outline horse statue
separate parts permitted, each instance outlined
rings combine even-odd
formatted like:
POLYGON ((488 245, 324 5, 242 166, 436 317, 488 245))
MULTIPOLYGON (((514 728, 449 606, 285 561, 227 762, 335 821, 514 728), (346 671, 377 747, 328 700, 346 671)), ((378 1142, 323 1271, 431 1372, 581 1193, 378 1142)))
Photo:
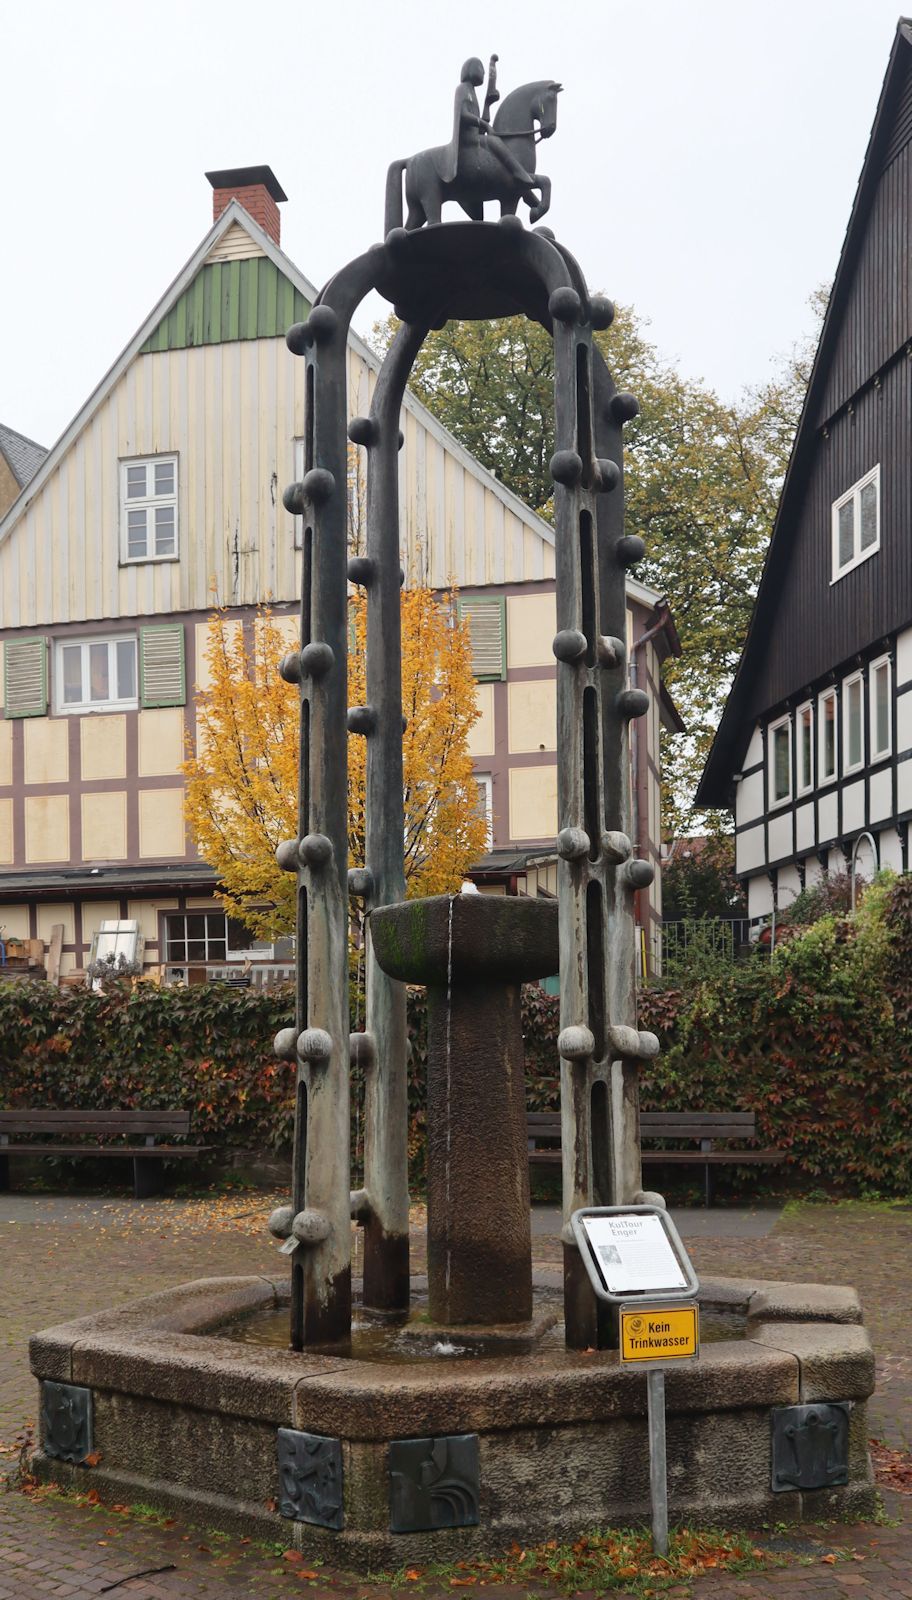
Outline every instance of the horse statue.
POLYGON ((488 108, 499 96, 494 86, 496 57, 492 57, 488 92, 483 113, 479 113, 475 87, 484 80, 484 68, 476 57, 466 62, 455 100, 453 136, 449 144, 428 149, 391 165, 387 176, 385 232, 402 225, 402 176, 405 172, 405 195, 409 208, 404 227, 409 231, 440 222, 442 206, 446 200, 455 200, 472 220, 483 220, 484 200, 500 200, 501 216, 515 215, 521 198, 530 207, 530 222, 536 222, 550 209, 551 179, 535 171, 536 145, 556 132, 557 100, 562 84, 545 79, 518 87, 503 99, 492 124, 487 119, 488 108))

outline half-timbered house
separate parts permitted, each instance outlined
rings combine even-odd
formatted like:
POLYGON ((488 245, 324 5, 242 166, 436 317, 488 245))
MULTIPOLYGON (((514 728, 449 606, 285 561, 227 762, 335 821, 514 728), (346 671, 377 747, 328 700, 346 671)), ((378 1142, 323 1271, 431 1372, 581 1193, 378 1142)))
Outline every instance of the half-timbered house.
POLYGON ((699 805, 735 809, 737 870, 747 884, 750 916, 767 916, 824 875, 853 869, 868 876, 877 865, 909 870, 908 822, 912 811, 912 213, 912 22, 900 20, 815 358, 746 644, 698 791, 699 805))
MULTIPOLYGON (((285 198, 269 167, 211 173, 215 219, 208 234, 0 522, 0 640, 4 661, 0 756, 0 922, 10 935, 47 939, 54 924, 64 924, 62 971, 83 968, 102 920, 138 922, 146 961, 174 972, 222 970, 250 941, 219 909, 212 872, 186 835, 181 771, 185 737, 195 738, 194 688, 207 686, 204 640, 214 598, 250 627, 257 602, 269 597, 290 638, 295 633, 302 567, 293 518, 282 507, 282 487, 301 476, 304 405, 303 368, 285 349, 284 331, 307 314, 317 292, 280 248, 279 205, 285 198)), ((474 460, 413 396, 403 405, 400 497, 403 566, 412 577, 442 590, 454 579, 471 623, 480 716, 471 736, 481 799, 488 817, 490 849, 477 867, 478 886, 488 892, 548 892, 553 888, 556 795, 553 530, 474 460)), ((630 584, 630 633, 641 686, 653 691, 653 710, 637 727, 638 853, 659 861, 658 719, 674 715, 661 690, 661 660, 678 647, 668 609, 658 593, 630 584)), ((379 362, 367 344, 349 335, 349 402, 352 414, 367 412, 379 362)), ((661 902, 659 884, 640 896, 645 945, 654 949, 661 902)), ((258 948, 264 972, 287 951, 258 948)))

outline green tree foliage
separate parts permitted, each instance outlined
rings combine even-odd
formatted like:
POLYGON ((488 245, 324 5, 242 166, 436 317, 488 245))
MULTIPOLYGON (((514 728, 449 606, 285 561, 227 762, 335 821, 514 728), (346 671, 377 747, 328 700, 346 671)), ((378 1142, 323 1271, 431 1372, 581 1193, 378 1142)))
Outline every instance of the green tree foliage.
MULTIPOLYGON (((666 677, 689 732, 666 740, 662 760, 666 783, 665 832, 696 832, 699 825, 691 813, 692 797, 747 630, 782 479, 807 382, 810 344, 795 351, 771 384, 745 393, 737 404, 726 404, 704 381, 687 379, 660 356, 633 309, 620 308, 610 329, 595 336, 617 386, 637 394, 641 413, 625 430, 625 476, 628 531, 644 537, 648 554, 635 575, 668 596, 682 643, 682 659, 668 664, 666 677)), ((520 317, 480 323, 451 322, 428 336, 413 369, 412 387, 425 404, 487 468, 546 519, 552 514, 552 486, 548 466, 552 451, 553 351, 549 333, 520 317)), ((377 343, 386 348, 397 325, 392 318, 374 330, 377 343)))
POLYGON ((664 922, 686 919, 696 920, 708 918, 735 919, 747 917, 746 905, 740 883, 735 873, 734 840, 729 834, 708 839, 680 840, 675 856, 662 870, 662 897, 664 922))

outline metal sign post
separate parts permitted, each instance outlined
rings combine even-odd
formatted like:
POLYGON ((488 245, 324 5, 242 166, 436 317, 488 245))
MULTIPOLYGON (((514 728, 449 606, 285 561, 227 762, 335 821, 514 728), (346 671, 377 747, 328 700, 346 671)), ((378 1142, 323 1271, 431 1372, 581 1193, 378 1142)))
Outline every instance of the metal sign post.
POLYGON ((665 1366, 670 1362, 699 1358, 698 1279, 672 1220, 662 1208, 648 1206, 582 1208, 571 1215, 572 1229, 596 1297, 618 1309, 619 1357, 622 1364, 645 1367, 653 1544, 656 1555, 667 1556, 669 1534, 666 1443, 665 1366))
POLYGON ((647 1399, 653 1542, 654 1552, 662 1558, 668 1555, 668 1520, 665 1391, 665 1373, 661 1368, 647 1372, 647 1399))

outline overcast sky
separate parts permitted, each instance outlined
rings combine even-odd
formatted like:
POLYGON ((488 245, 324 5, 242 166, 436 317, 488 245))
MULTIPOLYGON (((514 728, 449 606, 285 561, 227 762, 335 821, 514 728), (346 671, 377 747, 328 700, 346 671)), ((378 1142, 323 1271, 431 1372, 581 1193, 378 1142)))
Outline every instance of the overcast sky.
POLYGON ((808 295, 834 272, 895 29, 898 0, 556 0, 383 0, 154 0, 85 0, 80 4, 0 1, 3 77, 0 116, 7 185, 0 273, 0 421, 50 446, 197 246, 212 221, 207 169, 269 162, 286 192, 282 245, 316 284, 381 235, 385 173, 389 161, 448 138, 460 67, 466 56, 498 53, 501 90, 549 75, 562 81, 557 133, 538 153, 555 189, 549 224, 578 257, 591 285, 637 308, 661 352, 729 397, 770 375, 772 362, 809 328, 808 295))

